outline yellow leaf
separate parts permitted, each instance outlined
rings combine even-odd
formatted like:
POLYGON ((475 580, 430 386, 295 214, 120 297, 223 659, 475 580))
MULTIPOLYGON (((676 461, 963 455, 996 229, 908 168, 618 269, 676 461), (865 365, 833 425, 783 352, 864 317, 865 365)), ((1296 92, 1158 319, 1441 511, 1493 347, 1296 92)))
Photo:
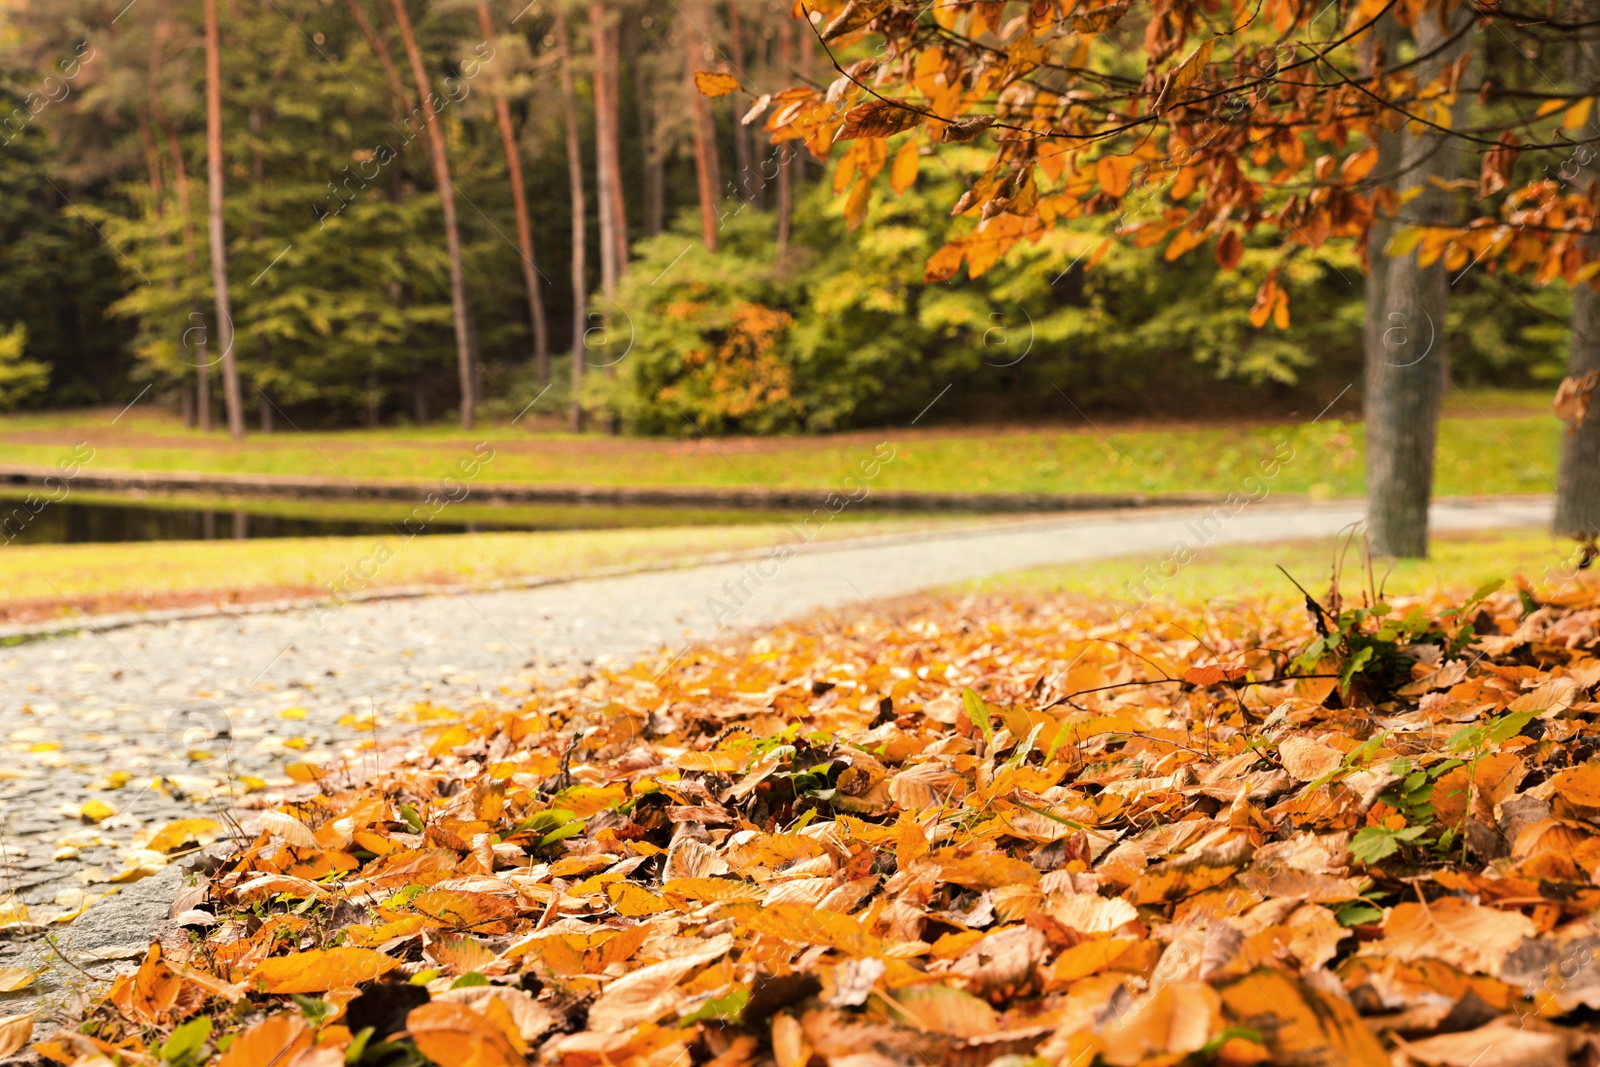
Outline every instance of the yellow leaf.
POLYGON ((312 784, 326 776, 326 771, 313 765, 303 762, 293 762, 285 765, 285 773, 292 780, 304 784, 312 784))
POLYGON ((1201 43, 1184 58, 1172 72, 1162 95, 1164 101, 1168 93, 1175 93, 1194 83, 1199 77, 1209 62, 1214 49, 1215 39, 1211 38, 1201 43))
POLYGON ((99 800, 90 800, 82 805, 79 811, 79 816, 82 820, 95 823, 101 822, 117 814, 116 810, 109 805, 99 800))
POLYGON ((306 708, 302 707, 290 707, 282 710, 280 714, 282 718, 292 720, 303 720, 307 718, 308 712, 306 708))
POLYGON ((213 843, 219 838, 222 830, 221 825, 213 820, 202 818, 191 818, 172 821, 156 832, 144 846, 149 851, 168 853, 178 850, 190 842, 203 846, 213 843))
POLYGON ((1583 97, 1567 109, 1563 117, 1562 128, 1568 130, 1576 130, 1587 124, 1592 109, 1593 97, 1583 97))
POLYGON ((33 984, 39 972, 28 968, 8 967, 0 969, 0 993, 10 993, 26 988, 33 984))
POLYGON ((400 965, 399 960, 372 949, 343 947, 331 949, 316 949, 263 960, 251 973, 249 983, 251 987, 267 993, 311 993, 355 987, 360 983, 370 981, 400 965))
POLYGON ((727 878, 708 877, 672 878, 661 886, 663 895, 682 897, 694 901, 709 903, 750 902, 762 900, 766 891, 759 886, 746 882, 727 878))
POLYGON ((872 194, 872 183, 865 180, 858 180, 848 197, 845 208, 845 218, 848 230, 854 230, 860 227, 866 218, 872 194))
POLYGON ((694 79, 697 90, 704 96, 715 99, 728 95, 738 90, 740 86, 739 81, 735 76, 726 73, 706 71, 694 71, 694 79))
POLYGON ((16 898, 14 894, 0 896, 0 927, 21 923, 29 921, 29 910, 26 904, 16 898))
POLYGON ((917 143, 914 137, 900 147, 895 156, 890 175, 890 186, 896 194, 902 194, 915 183, 919 166, 919 152, 917 143))
POLYGON ((31 1038, 33 1027, 33 1016, 29 1014, 0 1018, 0 1057, 9 1056, 23 1047, 31 1038))
POLYGON ((617 882, 606 887, 606 894, 619 915, 629 918, 634 918, 669 910, 670 906, 660 897, 641 886, 630 882, 617 882))
POLYGON ((1545 117, 1563 109, 1567 104, 1566 99, 1551 99, 1544 102, 1536 109, 1535 117, 1540 118, 1545 117))

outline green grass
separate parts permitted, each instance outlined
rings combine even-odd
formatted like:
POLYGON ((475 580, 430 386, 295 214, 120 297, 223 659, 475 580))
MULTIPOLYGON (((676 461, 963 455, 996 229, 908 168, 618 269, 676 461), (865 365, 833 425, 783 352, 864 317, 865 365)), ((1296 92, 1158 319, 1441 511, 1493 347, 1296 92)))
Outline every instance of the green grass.
MULTIPOLYGON (((1318 499, 1358 496, 1364 491, 1364 429, 1331 417, 1282 425, 1166 427, 1104 425, 1041 429, 903 430, 804 438, 655 440, 527 433, 515 426, 492 426, 470 436, 448 427, 255 436, 238 446, 217 434, 203 437, 159 412, 135 410, 111 426, 112 412, 12 416, 0 419, 0 452, 7 462, 53 464, 81 440, 96 448, 92 468, 247 473, 353 478, 438 479, 485 440, 496 452, 478 476, 482 480, 552 484, 742 486, 840 488, 883 440, 896 450, 871 483, 874 489, 1048 492, 1246 492, 1261 463, 1283 444, 1295 451, 1268 486, 1274 493, 1305 494, 1318 499)), ((1442 495, 1550 493, 1562 431, 1543 394, 1497 391, 1470 394, 1452 391, 1440 431, 1436 491, 1442 495)))
MULTIPOLYGON (((331 585, 347 574, 367 572, 372 579, 344 586, 347 593, 417 585, 475 588, 522 579, 578 576, 604 569, 685 561, 713 553, 761 549, 795 537, 789 526, 766 525, 423 536, 408 540, 394 536, 24 546, 15 544, 0 547, 0 621, 16 621, 226 601, 249 601, 309 596, 334 597, 331 585)), ((901 532, 930 526, 927 520, 899 520, 824 525, 816 536, 823 540, 901 532)))
MULTIPOLYGON (((1332 538, 1260 545, 1234 545, 1204 549, 1158 590, 1150 607, 1190 609, 1249 601, 1271 608, 1290 611, 1301 603, 1301 595, 1277 567, 1281 566, 1319 600, 1329 588, 1336 556, 1345 544, 1332 538)), ((1417 595, 1434 592, 1464 595, 1489 582, 1524 576, 1537 593, 1558 589, 1574 551, 1574 544, 1537 531, 1496 532, 1436 535, 1427 560, 1376 561, 1373 579, 1392 595, 1417 595)), ((965 585, 961 589, 1010 592, 1064 592, 1110 603, 1115 611, 1133 607, 1141 595, 1128 589, 1146 581, 1145 568, 1152 568, 1164 554, 1156 553, 1020 571, 965 585)), ((1345 553, 1341 587, 1348 598, 1368 586, 1359 545, 1345 553)))

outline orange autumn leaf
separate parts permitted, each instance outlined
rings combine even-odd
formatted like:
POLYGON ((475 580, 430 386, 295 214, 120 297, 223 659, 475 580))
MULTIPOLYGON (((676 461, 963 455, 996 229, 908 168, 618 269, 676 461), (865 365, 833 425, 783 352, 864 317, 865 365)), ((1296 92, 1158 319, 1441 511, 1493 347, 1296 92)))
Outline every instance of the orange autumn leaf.
POLYGON ((217 1067, 276 1067, 287 1064, 303 1051, 311 1047, 313 1040, 312 1031, 297 1010, 274 1014, 251 1026, 238 1035, 218 1062, 217 1067))
POLYGON ((399 960, 373 949, 349 947, 328 949, 315 949, 267 959, 258 964, 249 975, 248 984, 251 988, 270 993, 317 993, 335 989, 352 988, 381 976, 399 965, 399 960))
MULTIPOLYGON (((526 1048, 514 1028, 502 1029, 487 1016, 463 1004, 451 1002, 433 1002, 411 1009, 406 1018, 406 1029, 421 1052, 434 1062, 465 1067, 518 1067, 525 1062, 523 1054, 526 1048)), ((498 1005, 500 1001, 491 999, 485 1003, 498 1005)))
POLYGON ((728 73, 696 70, 693 75, 696 88, 704 96, 715 99, 728 95, 738 90, 740 86, 738 78, 728 73))

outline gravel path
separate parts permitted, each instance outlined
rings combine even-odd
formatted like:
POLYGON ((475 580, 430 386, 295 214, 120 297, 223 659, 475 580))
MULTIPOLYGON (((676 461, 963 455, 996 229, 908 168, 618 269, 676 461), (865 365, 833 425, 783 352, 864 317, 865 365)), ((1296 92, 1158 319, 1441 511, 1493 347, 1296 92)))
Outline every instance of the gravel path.
MULTIPOLYGON (((0 735, 9 745, 0 766, 0 843, 6 888, 30 908, 33 922, 48 919, 147 859, 132 849, 141 831, 221 805, 229 776, 256 776, 270 789, 285 783, 285 764, 345 759, 359 767, 375 716, 380 737, 401 735, 418 700, 454 706, 564 680, 587 664, 628 661, 743 627, 763 626, 821 609, 883 600, 933 586, 1044 564, 1144 553, 1163 559, 1180 537, 1193 546, 1195 509, 1072 516, 968 530, 799 548, 790 558, 716 564, 510 591, 358 603, 330 609, 152 624, 45 640, 0 650, 0 735), (117 812, 95 825, 78 816, 90 800, 117 812)), ((1259 504, 1225 519, 1210 544, 1328 536, 1362 517, 1359 503, 1322 506, 1259 504)), ((1437 531, 1543 525, 1549 518, 1547 499, 1437 504, 1433 524, 1437 531)))

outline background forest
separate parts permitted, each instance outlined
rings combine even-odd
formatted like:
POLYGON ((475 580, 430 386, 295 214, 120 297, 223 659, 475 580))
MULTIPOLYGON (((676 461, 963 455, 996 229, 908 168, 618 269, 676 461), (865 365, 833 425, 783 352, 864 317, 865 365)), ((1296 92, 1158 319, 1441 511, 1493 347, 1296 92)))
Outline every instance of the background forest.
MULTIPOLYGON (((776 0, 706 2, 676 18, 671 0, 564 5, 443 0, 397 8, 388 0, 224 0, 221 9, 221 134, 233 351, 251 428, 422 423, 459 416, 458 343, 472 350, 481 415, 567 417, 576 367, 590 371, 576 390, 592 427, 664 434, 819 431, 907 418, 950 382, 963 402, 940 412, 945 419, 1061 414, 1060 390, 1091 411, 1284 409, 1332 396, 1361 369, 1362 268, 1349 246, 1293 260, 1282 276, 1295 310, 1288 330, 1249 325, 1250 299, 1275 258, 1249 247, 1238 271, 1217 272, 1205 256, 1166 262, 1162 249, 1120 240, 1088 267, 1116 216, 1093 217, 1017 250, 981 277, 927 285, 923 267, 954 225, 947 208, 986 163, 978 147, 953 145, 878 174, 875 204, 858 228, 847 225, 838 171, 738 120, 753 103, 747 90, 712 100, 694 91, 693 70, 738 69, 745 89, 828 83, 834 75, 816 39, 776 0), (455 336, 448 213, 455 217, 466 337, 455 336), (695 154, 708 160, 714 218, 702 211, 695 154), (438 111, 418 98, 412 44, 438 111)), ((122 402, 145 387, 201 423, 221 422, 222 396, 207 251, 204 35, 199 0, 136 0, 118 15, 100 0, 13 0, 6 14, 0 174, 0 405, 30 407, 122 402)), ((1552 385, 1562 377, 1570 304, 1563 288, 1477 270, 1452 288, 1448 327, 1455 380, 1468 385, 1552 385)))

